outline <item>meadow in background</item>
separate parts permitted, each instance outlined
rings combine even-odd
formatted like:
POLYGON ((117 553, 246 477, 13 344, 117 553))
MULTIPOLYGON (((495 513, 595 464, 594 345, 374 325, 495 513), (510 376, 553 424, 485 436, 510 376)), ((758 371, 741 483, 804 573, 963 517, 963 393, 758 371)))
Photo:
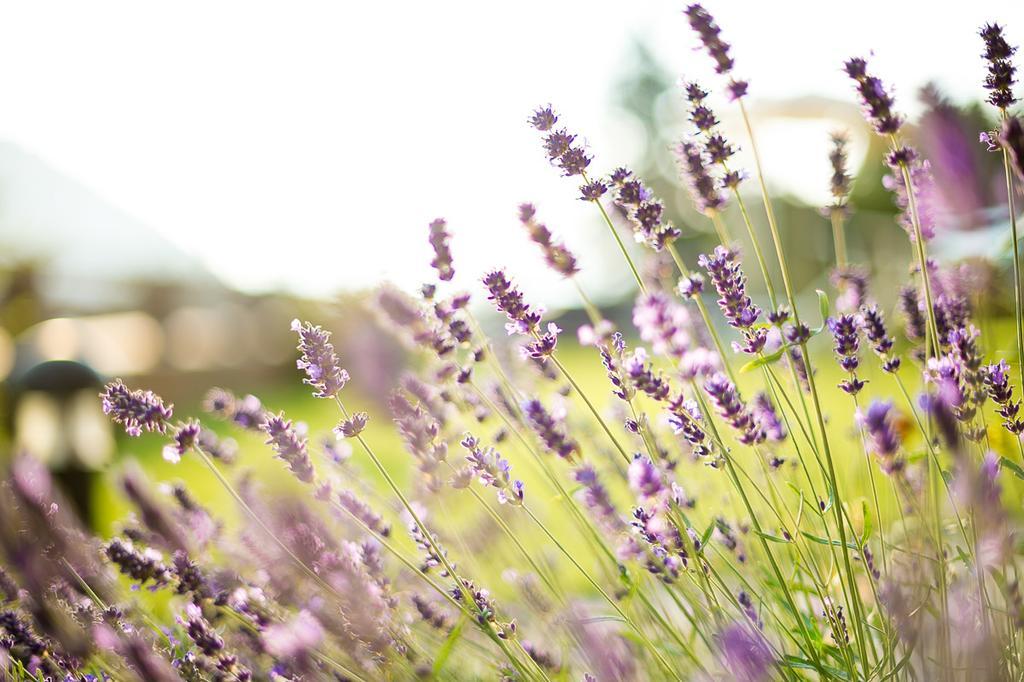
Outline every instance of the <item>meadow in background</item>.
POLYGON ((435 276, 414 292, 388 285, 340 309, 374 333, 340 357, 329 330, 304 316, 263 334, 292 333, 298 359, 292 389, 251 396, 243 367, 232 391, 212 387, 196 410, 174 409, 168 396, 114 379, 95 402, 124 433, 122 448, 163 458, 147 471, 123 461, 98 484, 101 506, 83 521, 62 487, 31 451, 13 453, 1 496, 0 665, 11 679, 94 680, 402 679, 625 680, 695 679, 996 680, 1022 678, 1020 500, 1024 467, 1019 392, 1024 384, 1024 338, 1016 220, 1024 178, 1024 128, 1015 114, 1015 50, 997 23, 980 27, 978 45, 988 70, 977 75, 991 111, 955 108, 933 87, 922 92, 927 111, 912 129, 872 60, 853 56, 841 66, 875 136, 863 170, 851 179, 847 131, 822 140, 831 202, 814 211, 769 197, 748 102, 750 87, 712 15, 693 4, 682 14, 718 75, 713 82, 680 81, 674 100, 688 131, 671 149, 679 184, 693 206, 675 217, 659 196, 680 194, 654 168, 616 167, 550 104, 535 108, 526 123, 579 209, 594 212, 604 244, 636 292, 624 310, 595 304, 578 274, 587 266, 533 203, 510 208, 546 268, 574 285, 579 308, 548 313, 528 297, 530 274, 458 259, 458 239, 442 217, 424 226, 423 253, 435 276), (961 258, 956 237, 976 232, 998 245, 992 256, 961 258), (880 273, 857 261, 867 233, 889 254, 880 273), (457 269, 479 271, 478 285, 465 293, 451 284, 457 269), (816 245, 828 244, 828 283, 816 282, 816 245), (728 109, 741 124, 739 138, 728 137, 719 119, 728 109), (886 233, 856 232, 857 220, 885 221, 886 233), (736 165, 741 146, 752 166, 736 165))

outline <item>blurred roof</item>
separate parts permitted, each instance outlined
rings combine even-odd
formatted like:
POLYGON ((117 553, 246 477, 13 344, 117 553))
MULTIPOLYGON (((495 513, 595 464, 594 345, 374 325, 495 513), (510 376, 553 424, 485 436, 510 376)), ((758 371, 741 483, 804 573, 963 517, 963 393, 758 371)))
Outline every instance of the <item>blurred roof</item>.
POLYGON ((51 305, 81 309, 103 309, 135 303, 135 291, 125 284, 136 282, 182 283, 192 287, 221 286, 217 278, 196 258, 82 185, 15 144, 0 140, 0 247, 7 261, 34 261, 45 284, 42 290, 51 305))

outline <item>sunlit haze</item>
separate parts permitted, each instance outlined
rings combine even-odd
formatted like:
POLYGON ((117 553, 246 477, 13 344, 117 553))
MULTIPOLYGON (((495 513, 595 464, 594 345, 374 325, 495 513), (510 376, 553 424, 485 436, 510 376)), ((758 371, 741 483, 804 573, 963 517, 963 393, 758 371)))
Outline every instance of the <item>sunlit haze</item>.
MULTIPOLYGON (((593 212, 576 199, 576 187, 548 165, 525 118, 536 104, 553 102, 569 127, 587 139, 599 172, 634 158, 639 140, 629 120, 614 110, 614 84, 630 69, 631 41, 642 41, 669 71, 719 86, 682 16, 682 2, 539 2, 511 3, 339 3, 183 2, 166 5, 131 2, 7 3, 0 21, 0 137, 39 157, 192 254, 223 280, 250 291, 282 287, 319 296, 388 279, 413 287, 427 274, 426 224, 439 215, 447 218, 455 236, 456 282, 468 286, 486 267, 498 265, 534 272, 536 254, 516 223, 515 206, 526 199, 537 203, 542 219, 581 253, 585 279, 599 291, 606 276, 593 260, 608 246, 593 212)), ((751 106, 811 94, 854 102, 852 88, 840 69, 843 58, 873 53, 873 70, 894 86, 899 108, 915 113, 915 89, 933 78, 957 101, 980 98, 983 68, 976 28, 998 18, 1016 42, 1024 42, 1024 4, 858 2, 856 9, 827 2, 796 2, 707 2, 735 51, 738 73, 751 79, 751 106)), ((777 187, 816 202, 825 194, 827 121, 773 121, 761 128, 767 166, 777 187)), ((17 246, 18 234, 0 234, 0 243, 17 246)))

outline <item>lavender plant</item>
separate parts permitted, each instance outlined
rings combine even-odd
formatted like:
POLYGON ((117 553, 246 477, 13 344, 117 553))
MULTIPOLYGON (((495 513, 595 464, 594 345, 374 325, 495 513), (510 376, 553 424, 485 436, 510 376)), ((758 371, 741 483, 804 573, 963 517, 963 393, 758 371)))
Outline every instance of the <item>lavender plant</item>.
MULTIPOLYGON (((695 208, 710 218, 721 243, 706 254, 694 253, 689 230, 667 221, 665 204, 624 166, 600 175, 588 150, 547 105, 529 117, 551 164, 580 183, 580 199, 596 206, 638 284, 631 329, 616 330, 574 279, 587 265, 539 219, 533 203, 519 206, 519 221, 549 267, 574 283, 588 317, 582 350, 565 341, 555 316, 533 304, 498 262, 480 273, 476 292, 454 291, 455 265, 444 219, 428 224, 430 279, 414 294, 384 286, 369 304, 408 352, 409 365, 382 408, 353 409, 361 390, 360 362, 349 375, 329 331, 311 322, 293 321, 300 379, 331 412, 334 426, 321 433, 249 396, 211 389, 203 418, 175 422, 173 407, 154 393, 111 380, 100 397, 103 410, 128 436, 159 439, 168 463, 199 462, 239 514, 221 519, 222 505, 180 483, 157 488, 134 466, 118 473, 133 512, 111 537, 94 537, 72 511, 46 469, 28 453, 12 459, 0 496, 0 670, 15 680, 378 680, 382 679, 623 680, 1002 680, 1024 676, 1019 497, 1024 477, 1024 426, 1011 365, 979 330, 992 327, 972 309, 958 269, 929 257, 926 241, 942 237, 926 160, 901 140, 905 122, 887 88, 861 58, 845 62, 871 127, 888 141, 889 187, 915 261, 897 301, 874 300, 871 271, 852 260, 843 222, 851 200, 845 134, 832 136, 829 219, 834 243, 837 314, 820 291, 821 322, 803 316, 745 104, 749 89, 713 16, 698 4, 684 13, 743 121, 782 285, 781 301, 740 186, 745 174, 729 166, 735 148, 722 135, 706 89, 691 81, 684 86, 688 119, 696 129, 676 150, 695 208), (729 239, 730 217, 743 223, 768 301, 747 286, 742 247, 729 239), (610 201, 645 251, 635 258, 603 202, 610 201), (504 317, 506 334, 489 339, 476 315, 489 309, 504 317), (648 259, 675 268, 679 282, 640 276, 648 259), (899 306, 907 338, 890 336, 886 306, 899 306), (275 466, 289 485, 275 487, 248 470, 275 466), (249 435, 250 448, 219 434, 228 428, 249 435)), ((998 24, 984 26, 987 98, 999 110, 1001 130, 984 138, 1003 152, 1011 220, 1018 363, 1024 352, 1013 196, 1024 179, 1012 49, 998 24)))

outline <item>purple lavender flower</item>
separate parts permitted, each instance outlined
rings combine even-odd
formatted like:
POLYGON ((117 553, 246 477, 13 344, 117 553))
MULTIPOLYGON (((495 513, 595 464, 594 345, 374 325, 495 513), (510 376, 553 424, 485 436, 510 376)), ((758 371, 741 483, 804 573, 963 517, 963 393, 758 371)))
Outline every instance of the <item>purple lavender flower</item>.
POLYGON ((756 322, 760 314, 760 309, 753 305, 750 297, 746 295, 745 286, 746 279, 737 260, 735 252, 719 244, 712 254, 701 254, 698 259, 698 264, 706 270, 720 297, 718 303, 731 326, 740 329, 747 329, 756 322))
POLYGON ((613 395, 625 401, 631 401, 636 394, 636 388, 630 381, 629 376, 625 369, 625 342, 621 333, 615 332, 612 336, 612 343, 610 348, 604 344, 598 346, 603 366, 605 367, 608 378, 613 386, 613 395))
POLYGON ((296 318, 291 324, 291 329, 298 333, 300 358, 297 362, 297 368, 305 372, 307 377, 302 381, 315 389, 313 396, 320 398, 334 398, 350 378, 348 372, 340 366, 340 361, 330 341, 331 334, 319 326, 315 326, 308 322, 302 323, 296 318))
POLYGON ((565 431, 562 425, 547 411, 539 400, 531 399, 523 402, 522 409, 528 422, 547 450, 563 458, 570 458, 579 451, 579 445, 565 431))
POLYGON ((707 164, 710 160, 705 157, 705 153, 696 142, 685 140, 676 145, 675 152, 678 167, 687 184, 693 201, 699 211, 708 215, 722 209, 725 204, 725 200, 718 188, 715 180, 708 169, 707 164))
MULTIPOLYGON (((691 4, 684 12, 687 17, 691 27, 698 35, 705 49, 716 65, 715 69, 717 73, 730 76, 735 63, 729 54, 730 45, 720 38, 721 30, 708 11, 698 4, 691 4)), ((738 99, 746 94, 748 86, 747 82, 731 77, 728 88, 731 99, 738 99)))
POLYGON ((1019 437, 1024 431, 1024 421, 1018 418, 1020 407, 1020 400, 1013 400, 1013 389, 1009 381, 1009 367, 1005 360, 1001 360, 996 364, 989 365, 983 368, 984 385, 988 391, 988 395, 998 407, 997 412, 1003 419, 1004 426, 1010 433, 1019 437))
POLYGON ((616 190, 614 200, 617 205, 624 210, 634 227, 636 239, 645 243, 655 251, 659 251, 679 237, 680 231, 669 222, 663 221, 664 207, 662 202, 653 196, 653 192, 638 179, 628 169, 619 168, 612 175, 610 181, 616 190))
POLYGON ((982 56, 988 61, 988 73, 985 79, 984 86, 989 92, 988 101, 994 106, 1004 111, 1014 104, 1017 100, 1013 95, 1012 90, 1015 81, 1015 73, 1016 69, 1011 60, 1017 48, 1009 44, 1003 36, 1003 28, 999 25, 994 23, 985 25, 978 31, 985 44, 985 51, 982 56))
POLYGON ((864 108, 864 115, 880 135, 888 136, 896 133, 902 125, 902 118, 893 111, 894 100, 887 92, 881 80, 876 77, 868 75, 866 59, 860 58, 852 58, 847 61, 844 66, 846 73, 854 80, 864 108))
POLYGON ((855 311, 863 305, 867 299, 868 278, 865 269, 857 266, 848 265, 842 268, 836 268, 831 274, 830 278, 833 284, 839 290, 840 294, 836 301, 836 309, 840 312, 848 313, 855 311))
POLYGON ((353 438, 362 433, 368 423, 369 417, 366 412, 356 412, 351 414, 348 418, 342 420, 333 430, 336 435, 343 438, 353 438))
POLYGON ((921 235, 927 241, 935 237, 936 213, 939 209, 934 180, 931 173, 930 164, 927 160, 921 160, 915 151, 906 146, 891 153, 887 161, 894 171, 882 179, 884 187, 893 192, 897 206, 900 210, 899 224, 904 228, 912 242, 917 239, 913 221, 913 214, 910 208, 909 193, 901 167, 906 167, 909 172, 921 235))
POLYGON ((631 490, 643 500, 648 500, 660 497, 667 489, 660 470, 649 457, 637 453, 628 467, 627 478, 631 490))
POLYGON ((437 270, 439 279, 443 281, 450 281, 455 273, 452 263, 452 257, 449 244, 450 236, 447 230, 447 223, 442 217, 432 221, 429 225, 429 241, 434 251, 435 255, 430 264, 437 270))
POLYGON ((555 130, 554 125, 558 119, 551 106, 547 105, 536 110, 529 120, 530 125, 540 132, 545 133, 544 142, 544 147, 552 164, 558 166, 566 177, 580 176, 584 174, 592 159, 582 146, 575 146, 576 135, 570 133, 564 128, 555 130))
POLYGON ((833 201, 825 210, 829 212, 836 210, 844 210, 850 190, 851 180, 847 170, 848 157, 847 152, 847 147, 849 140, 847 133, 843 132, 834 132, 831 136, 832 148, 829 155, 829 159, 832 169, 832 174, 830 180, 830 187, 833 201))
POLYGON ((569 279, 580 271, 575 257, 561 242, 555 242, 549 229, 543 224, 536 220, 536 210, 533 204, 525 203, 519 206, 519 220, 533 241, 540 246, 548 266, 565 277, 569 279))
POLYGON ((512 506, 523 506, 524 488, 522 481, 511 479, 511 466, 507 459, 503 458, 494 448, 482 448, 478 440, 471 434, 467 434, 461 442, 462 446, 470 453, 466 458, 472 471, 478 478, 481 484, 495 488, 498 492, 498 499, 501 504, 508 504, 512 506))
POLYGON ((394 421, 410 452, 417 460, 420 470, 431 475, 447 457, 447 443, 439 438, 440 424, 421 404, 411 402, 400 392, 394 392, 387 403, 393 417, 394 421))
POLYGON ((392 528, 373 509, 353 492, 348 490, 342 490, 337 493, 337 500, 340 506, 376 533, 385 537, 389 536, 392 528))
POLYGON ((719 244, 712 254, 702 254, 698 259, 698 264, 706 270, 712 283, 720 297, 718 301, 719 306, 731 326, 743 332, 744 344, 733 344, 736 350, 756 355, 762 351, 767 341, 767 330, 753 327, 762 311, 754 305, 744 289, 746 280, 735 252, 719 244))
POLYGON ((201 430, 199 422, 194 420, 190 420, 179 426, 173 438, 173 443, 166 446, 163 450, 163 458, 168 461, 176 464, 184 454, 194 447, 199 440, 201 430))
POLYGON ((261 428, 268 436, 267 444, 272 446, 277 456, 285 462, 292 473, 301 481, 305 483, 312 483, 314 479, 314 471, 307 450, 307 440, 298 433, 291 420, 286 419, 283 414, 269 416, 261 428))
POLYGON ((603 527, 611 533, 617 533, 625 530, 626 525, 616 510, 605 487, 601 482, 595 469, 590 464, 584 464, 573 471, 573 478, 582 488, 582 496, 584 504, 603 527))
POLYGON ((625 358, 624 369, 631 385, 658 402, 667 400, 670 390, 669 384, 661 374, 655 371, 648 359, 646 352, 643 348, 636 348, 631 356, 625 358))
POLYGON ((718 636, 718 643, 721 650, 722 662, 736 679, 751 682, 760 682, 771 678, 774 661, 774 656, 763 635, 755 629, 747 625, 736 623, 726 627, 718 636))
POLYGON ((1024 130, 1020 118, 1013 116, 1008 116, 1003 122, 998 138, 1000 144, 1009 154, 1012 167, 1022 182, 1024 182, 1024 130))
POLYGON ((894 345, 894 339, 888 336, 883 316, 875 303, 861 308, 861 317, 863 321, 863 331, 873 350, 883 361, 883 368, 886 372, 895 373, 901 365, 900 358, 891 353, 894 345))
POLYGON ((905 334, 910 341, 919 341, 924 339, 926 334, 926 323, 918 290, 914 285, 908 285, 901 289, 899 299, 899 307, 905 318, 905 334))
POLYGON ((723 373, 717 373, 706 380, 704 388, 718 409, 720 415, 738 432, 740 442, 746 445, 754 445, 765 441, 765 434, 761 426, 755 418, 750 410, 741 400, 734 384, 723 373))
POLYGON ((863 387, 865 382, 857 378, 856 370, 859 366, 859 334, 862 323, 858 316, 850 315, 843 315, 826 320, 833 337, 834 341, 834 350, 839 360, 840 365, 850 376, 839 384, 840 388, 850 395, 856 395, 863 387))
POLYGON ((173 405, 164 405, 163 400, 151 391, 130 390, 119 378, 106 385, 101 395, 103 412, 111 417, 114 422, 122 425, 129 436, 136 437, 141 435, 143 431, 165 433, 168 422, 173 415, 173 405))
POLYGON ((764 392, 759 392, 754 397, 751 407, 754 417, 769 440, 776 442, 782 442, 786 437, 786 429, 768 395, 764 392))
POLYGON ((871 403, 866 410, 859 411, 857 415, 858 421, 864 429, 873 452, 880 458, 883 469, 888 473, 892 473, 902 468, 902 461, 898 456, 901 445, 899 437, 893 426, 890 414, 892 410, 892 403, 875 400, 871 403))
POLYGON ((680 394, 671 400, 669 404, 669 422, 677 435, 681 435, 691 446, 694 457, 701 458, 710 455, 712 451, 707 434, 703 426, 703 416, 696 402, 680 394))
POLYGON ((652 350, 655 354, 673 358, 681 358, 691 344, 691 320, 689 312, 681 305, 674 301, 662 291, 652 291, 638 296, 633 312, 633 322, 639 332, 641 339, 651 345, 652 350))
POLYGON ((548 323, 546 332, 540 335, 523 347, 524 354, 528 357, 542 362, 553 355, 557 345, 557 340, 559 335, 563 330, 554 323, 548 323))
POLYGON ((521 293, 511 282, 502 270, 498 269, 490 272, 482 280, 489 293, 488 300, 492 301, 498 311, 505 313, 509 321, 505 326, 509 334, 519 333, 525 335, 530 335, 536 332, 541 321, 542 313, 531 309, 529 305, 525 303, 521 293))

